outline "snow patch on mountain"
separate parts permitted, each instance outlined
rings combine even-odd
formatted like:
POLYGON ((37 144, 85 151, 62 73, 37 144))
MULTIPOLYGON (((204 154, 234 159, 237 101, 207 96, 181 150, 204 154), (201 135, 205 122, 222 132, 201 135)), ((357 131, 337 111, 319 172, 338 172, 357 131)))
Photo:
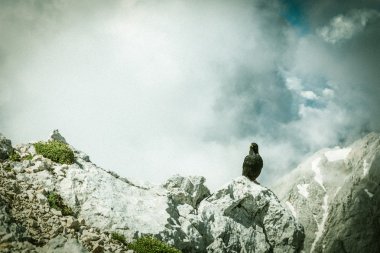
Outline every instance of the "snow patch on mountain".
POLYGON ((338 194, 341 189, 341 186, 339 186, 338 188, 337 186, 335 193, 334 192, 334 197, 338 194))
POLYGON ((319 157, 314 160, 313 159, 312 166, 312 172, 313 170, 315 174, 314 179, 324 190, 325 192, 326 190, 323 184, 323 179, 319 165, 321 161, 321 157, 319 157))
POLYGON ((366 192, 370 199, 371 198, 375 195, 374 194, 368 191, 368 189, 363 190, 366 192))
POLYGON ((333 162, 335 161, 342 160, 346 159, 348 155, 351 151, 351 148, 341 148, 337 147, 337 148, 328 151, 324 154, 329 162, 333 162))
POLYGON ((311 253, 314 252, 316 244, 319 240, 323 234, 325 228, 325 224, 328 216, 328 195, 326 194, 323 199, 322 210, 323 208, 323 214, 321 222, 319 224, 315 216, 314 217, 317 223, 317 226, 318 228, 315 234, 316 234, 316 236, 311 248, 311 253))
POLYGON ((285 202, 291 212, 296 219, 297 217, 298 216, 296 211, 293 205, 288 201, 285 202))
POLYGON ((306 198, 310 197, 309 196, 309 193, 307 189, 308 189, 309 184, 298 184, 297 186, 299 194, 300 194, 306 198))
POLYGON ((367 160, 364 160, 363 165, 363 174, 362 176, 363 178, 367 176, 369 171, 369 164, 367 160))

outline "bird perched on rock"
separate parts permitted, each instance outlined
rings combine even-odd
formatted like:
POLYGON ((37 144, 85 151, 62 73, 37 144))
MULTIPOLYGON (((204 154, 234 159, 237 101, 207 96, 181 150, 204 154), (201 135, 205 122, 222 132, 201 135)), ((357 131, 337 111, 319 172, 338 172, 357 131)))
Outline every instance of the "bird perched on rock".
POLYGON ((256 184, 257 183, 256 178, 260 175, 263 165, 263 161, 259 153, 258 145, 256 143, 252 143, 250 147, 250 149, 249 153, 245 158, 243 164, 243 170, 242 175, 248 177, 252 182, 253 180, 256 184))

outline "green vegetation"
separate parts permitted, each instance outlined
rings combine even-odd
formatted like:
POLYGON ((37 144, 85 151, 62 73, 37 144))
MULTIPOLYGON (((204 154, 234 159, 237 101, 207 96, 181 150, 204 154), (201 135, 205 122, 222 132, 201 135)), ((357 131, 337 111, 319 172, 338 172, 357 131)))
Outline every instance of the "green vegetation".
POLYGON ((70 215, 74 215, 74 213, 72 209, 66 205, 65 205, 61 196, 55 192, 49 192, 47 195, 48 202, 50 206, 51 207, 57 210, 62 212, 62 215, 66 216, 70 215))
POLYGON ((5 164, 5 166, 3 168, 4 170, 8 172, 12 171, 12 168, 10 164, 9 163, 5 164))
POLYGON ((126 239, 124 235, 122 234, 120 234, 116 232, 112 232, 111 237, 112 239, 120 242, 124 244, 125 245, 127 245, 126 239))
POLYGON ((21 159, 23 160, 32 160, 33 158, 34 157, 30 154, 26 155, 26 156, 21 159))
POLYGON ((138 253, 181 253, 181 251, 153 237, 149 236, 145 236, 138 239, 134 242, 128 245, 129 248, 132 249, 138 253))
POLYGON ((39 142, 34 144, 37 154, 39 154, 55 162, 63 164, 70 164, 74 163, 74 153, 68 146, 68 145, 62 142, 54 140, 46 142, 39 142))
POLYGON ((21 159, 20 155, 14 150, 13 149, 9 157, 10 160, 16 162, 20 162, 21 160, 21 159))

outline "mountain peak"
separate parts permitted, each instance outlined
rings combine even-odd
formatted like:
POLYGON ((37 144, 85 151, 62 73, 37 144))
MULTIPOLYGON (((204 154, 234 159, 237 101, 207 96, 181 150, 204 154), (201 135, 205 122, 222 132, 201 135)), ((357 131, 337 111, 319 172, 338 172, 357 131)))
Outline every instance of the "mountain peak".
POLYGON ((380 201, 380 191, 378 182, 380 181, 380 135, 376 133, 370 133, 349 146, 341 148, 323 149, 317 152, 300 165, 286 177, 280 180, 274 185, 273 189, 304 226, 305 230, 305 250, 312 252, 378 252, 380 248, 378 241, 380 234, 377 221, 380 220, 380 212, 378 208, 380 201))
POLYGON ((55 130, 54 129, 51 135, 50 139, 53 140, 59 141, 67 144, 66 140, 60 133, 58 129, 55 130))

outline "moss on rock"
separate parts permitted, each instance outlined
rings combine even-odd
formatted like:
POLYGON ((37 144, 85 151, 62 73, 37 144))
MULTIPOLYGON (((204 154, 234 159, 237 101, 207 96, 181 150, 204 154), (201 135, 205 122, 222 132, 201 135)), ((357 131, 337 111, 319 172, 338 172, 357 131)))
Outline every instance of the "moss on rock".
POLYGON ((151 236, 146 236, 139 238, 134 242, 129 244, 128 248, 132 249, 138 253, 181 253, 181 251, 151 236))
POLYGON ((47 195, 48 202, 50 206, 50 207, 62 212, 62 215, 66 216, 70 215, 74 215, 74 213, 72 209, 65 204, 64 203, 62 198, 58 193, 54 192, 49 192, 47 195))

